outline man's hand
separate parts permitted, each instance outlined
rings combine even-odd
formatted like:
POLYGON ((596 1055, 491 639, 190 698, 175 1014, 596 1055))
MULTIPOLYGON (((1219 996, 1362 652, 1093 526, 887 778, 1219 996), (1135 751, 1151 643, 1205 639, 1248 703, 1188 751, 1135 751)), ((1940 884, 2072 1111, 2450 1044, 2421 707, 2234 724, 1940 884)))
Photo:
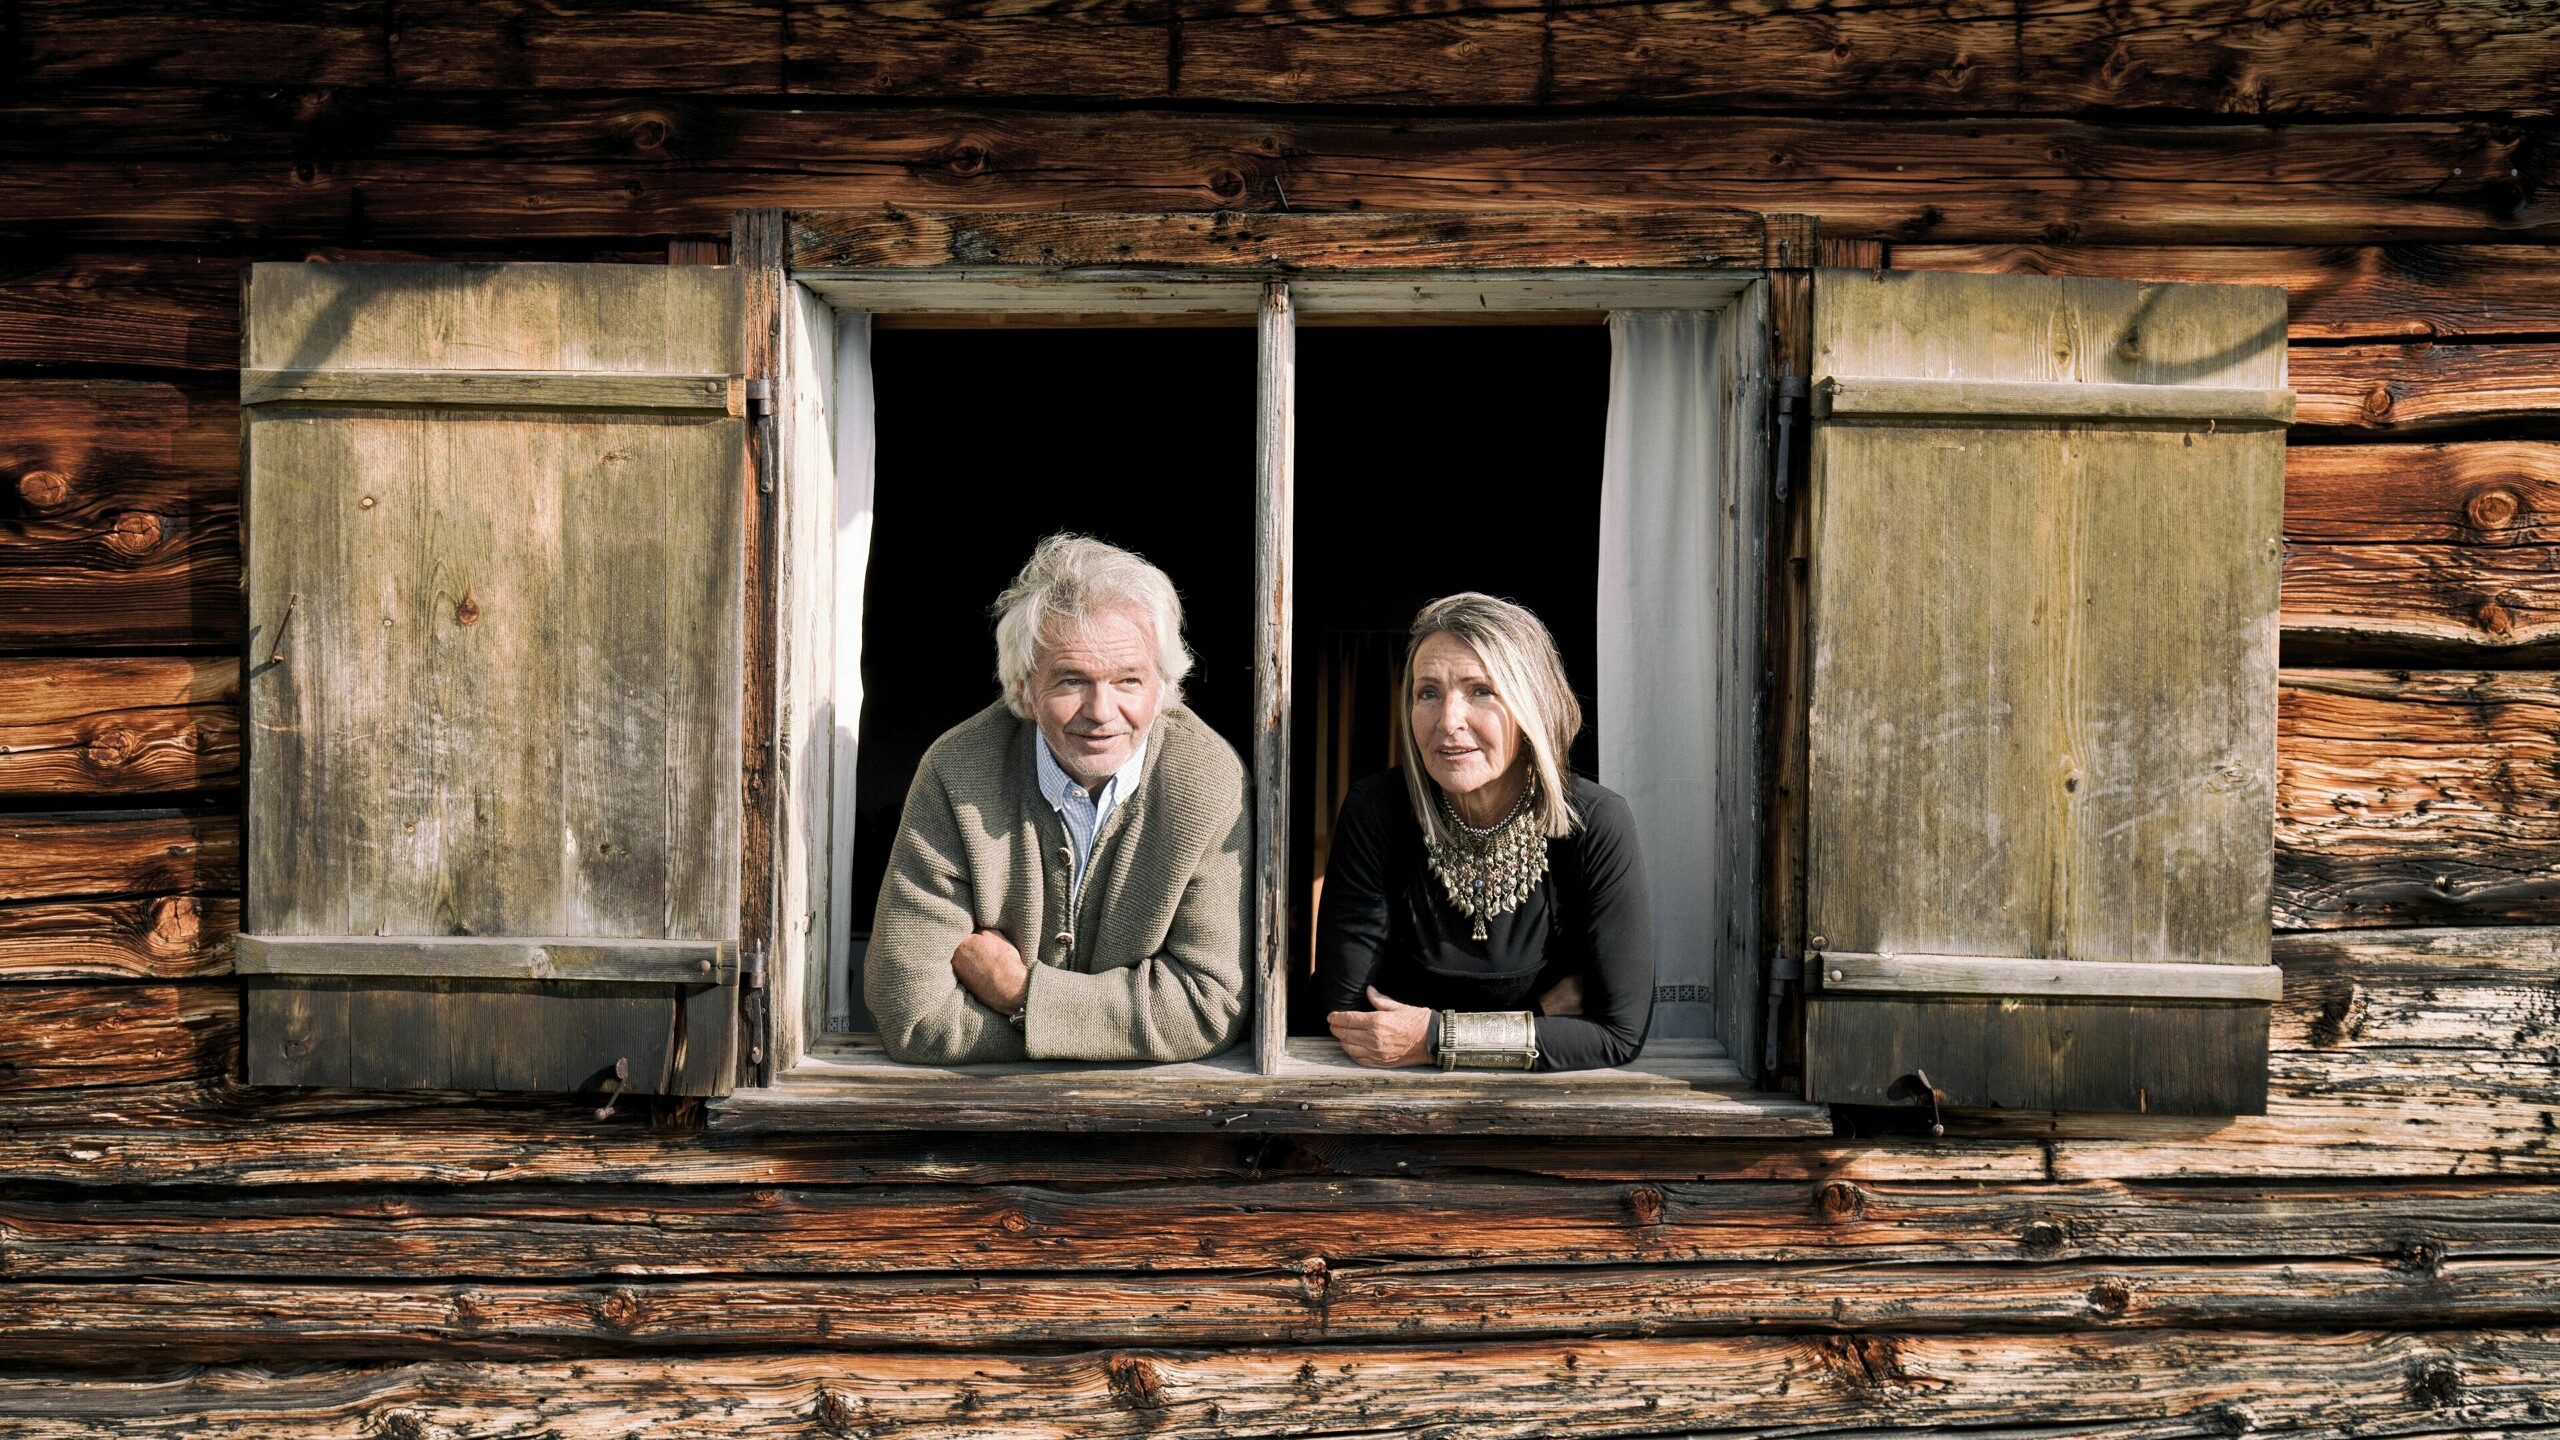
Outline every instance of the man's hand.
POLYGON ((1383 1068, 1428 1064, 1432 1059, 1426 1044, 1432 1016, 1430 1009, 1399 1003, 1370 986, 1366 992, 1374 1011, 1332 1011, 1327 1018, 1329 1028, 1346 1053, 1359 1064, 1383 1068))
POLYGON ((950 964, 957 979, 973 996, 1000 1014, 1009 1017, 1021 1010, 1027 994, 1028 969, 1014 944, 998 930, 982 929, 971 934, 954 950, 950 964))
POLYGON ((1569 975, 1540 996, 1537 1002, 1538 1013, 1545 1016, 1578 1016, 1583 1014, 1583 987, 1581 977, 1569 975))

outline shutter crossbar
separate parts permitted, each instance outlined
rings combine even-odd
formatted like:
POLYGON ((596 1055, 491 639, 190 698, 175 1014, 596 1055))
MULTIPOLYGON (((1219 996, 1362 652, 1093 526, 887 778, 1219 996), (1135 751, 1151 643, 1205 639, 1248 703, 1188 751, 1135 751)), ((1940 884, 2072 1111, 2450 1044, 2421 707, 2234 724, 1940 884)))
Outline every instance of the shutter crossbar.
POLYGON ((738 973, 737 948, 732 942, 596 938, 305 936, 242 936, 236 940, 235 970, 242 975, 444 979, 547 980, 709 985, 734 984, 738 973))
POLYGON ((2282 972, 2277 966, 2155 962, 2122 962, 1919 954, 1878 954, 1825 951, 1814 957, 1824 992, 1912 995, 1962 995, 2049 999, 2142 999, 2271 1002, 2280 997, 2282 972))
POLYGON ((302 370, 247 370, 242 373, 241 402, 244 406, 292 404, 386 407, 469 408, 512 410, 629 410, 685 412, 741 417, 745 414, 745 383, 741 377, 721 375, 582 372, 430 370, 302 370))
POLYGON ((2290 390, 2155 384, 1957 380, 1831 376, 1815 385, 1814 407, 1817 418, 1857 420, 1931 418, 1994 421, 2115 421, 2190 422, 2246 428, 2285 426, 2295 417, 2295 396, 2290 390))

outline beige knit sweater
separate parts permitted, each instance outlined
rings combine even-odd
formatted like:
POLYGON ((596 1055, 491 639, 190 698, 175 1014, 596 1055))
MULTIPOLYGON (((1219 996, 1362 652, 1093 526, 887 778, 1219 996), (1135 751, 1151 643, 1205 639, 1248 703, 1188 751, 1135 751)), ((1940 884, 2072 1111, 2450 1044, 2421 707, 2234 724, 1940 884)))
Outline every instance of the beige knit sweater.
POLYGON ((946 733, 929 749, 910 788, 879 899, 864 975, 865 997, 890 1057, 913 1064, 1039 1059, 1178 1062, 1216 1053, 1240 1037, 1247 1008, 1244 910, 1250 849, 1243 766, 1229 745, 1184 707, 1168 707, 1152 729, 1139 782, 1096 837, 1078 915, 1068 920, 1068 835, 1038 790, 1034 754, 1036 727, 996 703, 946 733), (949 965, 954 948, 979 927, 1002 931, 1031 963, 1025 1023, 1021 1030, 963 989, 949 965))

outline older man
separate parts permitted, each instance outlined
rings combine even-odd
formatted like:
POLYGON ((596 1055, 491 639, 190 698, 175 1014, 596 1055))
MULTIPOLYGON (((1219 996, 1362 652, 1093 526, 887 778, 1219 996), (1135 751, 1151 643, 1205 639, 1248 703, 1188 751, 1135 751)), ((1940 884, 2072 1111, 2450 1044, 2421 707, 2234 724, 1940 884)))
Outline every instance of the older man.
POLYGON ((1133 553, 1087 538, 1063 534, 1044 540, 997 604, 997 669, 1003 698, 941 736, 926 754, 908 794, 877 908, 865 974, 865 996, 890 1057, 915 1064, 1031 1059, 1182 1061, 1221 1051, 1240 1035, 1246 1006, 1242 919, 1249 848, 1243 767, 1231 747, 1180 703, 1180 683, 1190 666, 1177 594, 1165 574, 1133 553))

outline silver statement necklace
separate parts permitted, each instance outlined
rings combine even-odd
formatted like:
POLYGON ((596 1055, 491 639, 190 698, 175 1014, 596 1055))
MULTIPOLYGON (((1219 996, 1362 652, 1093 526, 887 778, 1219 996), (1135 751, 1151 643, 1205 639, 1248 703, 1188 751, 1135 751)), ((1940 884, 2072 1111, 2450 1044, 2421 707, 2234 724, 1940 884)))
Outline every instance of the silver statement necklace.
POLYGON ((1441 882, 1453 908, 1473 919, 1472 940, 1488 940, 1487 920, 1518 909, 1544 878, 1547 868, 1547 837, 1528 814, 1538 786, 1533 770, 1509 815, 1489 828, 1479 829, 1465 823, 1443 791, 1438 797, 1453 838, 1426 840, 1430 869, 1441 882))

